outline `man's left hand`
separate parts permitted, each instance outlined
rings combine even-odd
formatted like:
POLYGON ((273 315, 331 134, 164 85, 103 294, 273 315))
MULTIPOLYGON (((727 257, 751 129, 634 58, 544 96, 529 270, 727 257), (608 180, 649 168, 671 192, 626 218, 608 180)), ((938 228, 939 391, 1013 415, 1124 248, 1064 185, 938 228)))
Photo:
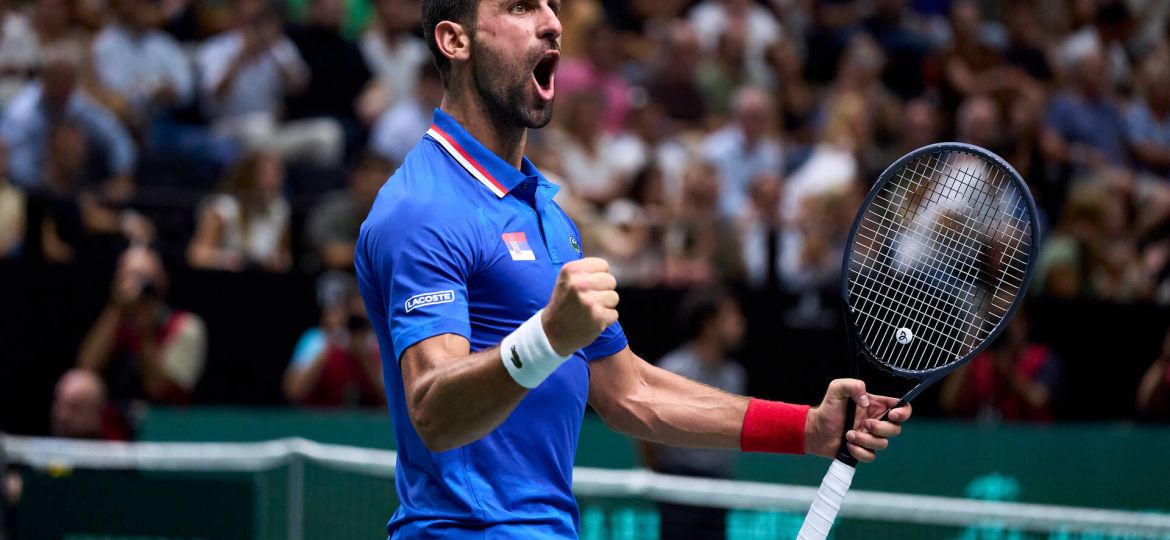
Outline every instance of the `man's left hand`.
POLYGON ((846 406, 852 402, 855 407, 854 424, 847 434, 849 453, 862 462, 872 462, 876 457, 876 452, 887 448, 890 438, 900 435, 901 429, 900 423, 909 419, 912 413, 910 404, 890 410, 898 402, 897 398, 867 394, 863 381, 852 379, 839 379, 831 382, 824 399, 820 405, 809 410, 805 427, 805 453, 832 458, 838 453, 845 420, 846 406), (878 419, 889 410, 889 418, 884 421, 878 419))

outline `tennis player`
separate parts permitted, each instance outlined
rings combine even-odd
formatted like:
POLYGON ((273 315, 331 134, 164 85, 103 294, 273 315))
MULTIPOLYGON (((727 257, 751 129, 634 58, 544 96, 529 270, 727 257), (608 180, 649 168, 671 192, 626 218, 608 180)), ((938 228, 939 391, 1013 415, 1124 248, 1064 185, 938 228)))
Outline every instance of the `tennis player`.
POLYGON ((571 489, 573 463, 585 406, 589 403, 613 430, 666 445, 831 456, 838 450, 848 397, 859 403, 858 420, 848 433, 849 449, 861 461, 871 461, 910 416, 909 406, 890 413, 891 422, 873 420, 897 400, 868 394, 861 380, 833 380, 822 403, 814 408, 731 395, 654 367, 632 353, 618 321, 616 283, 604 259, 584 258, 578 229, 552 198, 558 191, 524 155, 527 129, 544 127, 552 117, 560 39, 559 0, 421 0, 424 31, 447 90, 429 131, 383 188, 362 227, 355 258, 360 287, 381 346, 385 384, 398 446, 396 485, 401 504, 387 526, 390 538, 576 538, 580 518, 571 489))

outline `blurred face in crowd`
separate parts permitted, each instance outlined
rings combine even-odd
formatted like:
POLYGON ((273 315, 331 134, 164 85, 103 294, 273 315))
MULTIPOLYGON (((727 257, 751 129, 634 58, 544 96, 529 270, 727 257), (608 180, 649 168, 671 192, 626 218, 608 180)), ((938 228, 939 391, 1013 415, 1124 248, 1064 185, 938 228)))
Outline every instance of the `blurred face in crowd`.
POLYGON ((436 28, 437 39, 454 55, 452 63, 454 81, 470 81, 470 91, 475 92, 491 117, 527 128, 542 128, 552 120, 556 70, 560 57, 560 40, 563 29, 557 14, 560 8, 560 0, 533 0, 522 2, 511 0, 486 0, 478 3, 476 18, 473 25, 461 25, 445 20, 436 28))
POLYGON ((593 142, 603 131, 602 119, 604 114, 604 98, 598 90, 582 90, 570 96, 566 128, 574 137, 583 142, 593 142))
POLYGON ((65 59, 55 59, 49 61, 44 67, 41 74, 43 98, 51 111, 58 112, 63 111, 77 84, 77 69, 73 63, 65 59))
POLYGON ((137 288, 140 293, 145 286, 152 286, 154 295, 159 296, 164 295, 168 283, 166 274, 161 259, 155 251, 144 247, 131 247, 124 252, 119 259, 115 278, 119 285, 132 290, 137 288))
POLYGON ((709 324, 708 331, 715 331, 723 351, 733 351, 742 345, 746 327, 745 320, 739 305, 734 299, 728 299, 721 304, 713 319, 709 324))
POLYGON ((384 29, 393 34, 412 32, 418 29, 421 24, 421 14, 417 0, 378 0, 375 5, 379 21, 384 29))
POLYGON ((102 434, 102 410, 105 400, 104 384, 96 374, 88 370, 74 369, 63 376, 57 384, 51 414, 51 431, 54 436, 74 438, 99 438, 102 434))
POLYGON ((68 30, 70 21, 70 12, 67 0, 38 0, 34 14, 34 22, 37 32, 41 35, 42 39, 60 36, 68 30))
POLYGON ((356 196, 365 204, 372 204, 382 186, 393 171, 393 166, 389 161, 375 158, 369 158, 362 163, 354 173, 351 182, 352 189, 356 196))
POLYGON ((768 135, 772 129, 773 112, 771 100, 763 90, 749 87, 741 90, 735 99, 734 105, 736 118, 748 141, 755 141, 768 135))
POLYGON ((938 118, 934 107, 926 101, 921 99, 908 102, 903 110, 903 117, 904 123, 902 134, 905 148, 917 148, 937 141, 938 118))
POLYGON ((156 6, 152 3, 141 0, 114 0, 113 6, 119 20, 132 29, 137 30, 143 30, 151 28, 155 26, 155 22, 160 18, 157 12, 156 6))
POLYGON ((1107 94, 1108 78, 1108 67, 1104 56, 1101 51, 1095 50, 1085 54, 1077 63, 1074 74, 1075 82, 1078 90, 1087 97, 1094 98, 1100 98, 1107 94))
POLYGON ((958 112, 958 127, 960 140, 983 147, 995 147, 999 137, 999 109, 995 101, 985 96, 975 96, 967 100, 960 108, 958 112))
POLYGON ((981 17, 978 6, 973 2, 964 0, 957 2, 952 6, 951 15, 951 24, 957 40, 968 41, 972 41, 978 38, 981 21, 981 17))
POLYGON ((344 13, 343 9, 342 0, 314 0, 311 5, 309 13, 309 19, 313 24, 335 30, 340 30, 342 26, 344 13))

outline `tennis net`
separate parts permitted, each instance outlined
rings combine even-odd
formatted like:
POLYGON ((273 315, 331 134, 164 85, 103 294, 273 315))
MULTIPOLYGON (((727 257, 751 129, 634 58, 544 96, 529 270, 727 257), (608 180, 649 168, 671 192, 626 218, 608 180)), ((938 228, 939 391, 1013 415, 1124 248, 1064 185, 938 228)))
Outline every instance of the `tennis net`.
MULTIPOLYGON (((384 524, 398 504, 393 488, 395 452, 324 444, 296 438, 257 443, 120 443, 0 436, 0 453, 21 476, 22 494, 8 514, 14 540, 27 538, 72 540, 247 539, 384 538, 384 524)), ((670 476, 635 470, 578 468, 573 485, 581 508, 581 538, 585 540, 633 540, 670 538, 667 521, 681 518, 692 530, 719 529, 731 540, 793 539, 816 489, 812 487, 670 476)), ((987 501, 852 490, 834 530, 835 538, 894 539, 1103 540, 1170 539, 1170 515, 1164 514, 987 501)))

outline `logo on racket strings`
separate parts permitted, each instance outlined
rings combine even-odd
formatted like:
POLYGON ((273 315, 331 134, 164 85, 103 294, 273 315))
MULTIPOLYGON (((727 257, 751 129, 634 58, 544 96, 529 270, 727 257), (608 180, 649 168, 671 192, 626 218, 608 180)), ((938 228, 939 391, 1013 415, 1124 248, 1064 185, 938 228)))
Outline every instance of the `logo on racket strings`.
POLYGON ((904 345, 909 344, 913 339, 913 333, 907 328, 904 327, 897 330, 895 336, 896 340, 899 344, 904 345))

